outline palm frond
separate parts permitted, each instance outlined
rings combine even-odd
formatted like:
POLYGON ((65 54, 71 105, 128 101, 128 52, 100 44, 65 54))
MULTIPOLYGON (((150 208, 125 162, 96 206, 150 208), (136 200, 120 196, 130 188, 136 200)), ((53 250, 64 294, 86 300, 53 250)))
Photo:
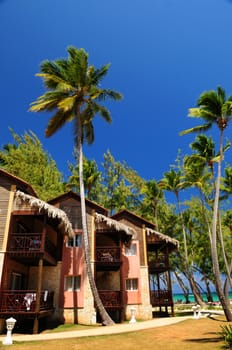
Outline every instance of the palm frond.
POLYGON ((33 112, 47 111, 51 111, 57 108, 58 105, 62 99, 66 99, 69 96, 67 92, 59 91, 48 91, 43 95, 39 96, 37 100, 32 102, 30 105, 31 106, 29 110, 33 112))
POLYGON ((58 110, 54 116, 50 118, 46 129, 45 132, 46 137, 48 137, 52 136, 55 132, 59 130, 68 122, 72 121, 75 116, 75 114, 71 111, 64 112, 63 110, 58 110))
POLYGON ((59 110, 64 110, 62 111, 67 112, 73 110, 74 110, 74 108, 76 104, 76 96, 68 96, 67 98, 63 98, 57 105, 59 110))
POLYGON ((73 79, 81 85, 79 86, 84 86, 86 83, 87 74, 88 66, 88 55, 86 51, 82 48, 78 49, 72 46, 69 46, 67 50, 69 55, 69 63, 70 61, 69 69, 69 73, 73 74, 73 79))
POLYGON ((92 144, 94 141, 94 129, 92 121, 91 121, 88 123, 83 125, 83 141, 86 140, 87 142, 87 144, 92 144))
POLYGON ((111 90, 107 90, 103 89, 105 90, 100 90, 98 95, 97 98, 100 101, 105 100, 109 98, 113 100, 121 100, 123 97, 121 93, 111 90))
MULTIPOLYGON (((94 69, 90 69, 88 73, 90 80, 91 84, 95 85, 99 85, 99 84, 106 75, 109 69, 110 65, 111 64, 107 64, 96 70, 94 69)), ((92 68, 92 67, 93 66, 89 67, 92 68)))
POLYGON ((191 133, 199 132, 204 131, 206 131, 210 129, 212 125, 212 123, 207 123, 209 124, 205 124, 193 127, 189 129, 184 130, 179 133, 179 135, 183 136, 184 135, 191 133))

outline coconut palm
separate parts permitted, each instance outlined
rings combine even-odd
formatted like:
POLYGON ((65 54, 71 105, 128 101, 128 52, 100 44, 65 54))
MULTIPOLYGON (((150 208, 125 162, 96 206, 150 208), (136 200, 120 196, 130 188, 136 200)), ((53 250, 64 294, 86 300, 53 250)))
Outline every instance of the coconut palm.
MULTIPOLYGON (((86 198, 93 201, 99 202, 99 195, 98 195, 101 188, 101 173, 98 169, 97 164, 94 160, 90 160, 84 157, 83 160, 83 177, 84 185, 86 192, 86 198)), ((66 186, 67 189, 78 192, 80 187, 79 182, 79 167, 77 164, 73 164, 69 163, 69 169, 71 173, 71 174, 68 179, 66 186)), ((76 159, 79 159, 78 156, 75 156, 76 159)))
POLYGON ((202 118, 204 123, 195 127, 183 131, 179 134, 183 135, 195 132, 208 131, 213 125, 217 125, 220 134, 219 141, 219 153, 218 168, 215 189, 215 196, 213 210, 212 230, 211 249, 212 261, 215 278, 216 289, 226 317, 228 321, 232 321, 232 314, 229 307, 229 303, 224 294, 222 286, 217 247, 217 226, 218 222, 219 200, 220 190, 221 174, 222 162, 224 154, 223 148, 224 132, 229 123, 232 118, 232 96, 226 97, 225 90, 220 87, 218 87, 216 91, 212 90, 203 92, 200 96, 197 102, 197 107, 189 109, 189 117, 202 118))
POLYGON ((181 170, 174 171, 176 170, 170 168, 170 171, 166 172, 163 177, 158 184, 161 189, 174 193, 176 198, 179 214, 181 224, 182 228, 184 248, 184 265, 185 271, 192 289, 194 296, 198 304, 203 304, 201 296, 196 286, 191 267, 189 263, 189 258, 187 244, 186 230, 185 229, 183 214, 180 208, 180 200, 179 195, 180 191, 187 187, 189 185, 184 180, 181 170))
POLYGON ((98 69, 93 66, 88 64, 88 55, 84 49, 78 49, 72 46, 67 49, 68 55, 68 59, 58 59, 54 61, 45 61, 41 63, 41 72, 36 75, 43 79, 47 91, 35 101, 31 103, 30 111, 37 112, 55 112, 49 121, 45 133, 47 137, 51 136, 69 122, 73 122, 75 143, 79 156, 79 169, 80 191, 82 221, 83 235, 85 247, 85 253, 86 267, 89 280, 96 306, 102 319, 104 325, 112 324, 113 322, 104 308, 99 296, 96 286, 92 271, 90 256, 90 251, 87 227, 85 201, 83 174, 83 152, 82 147, 85 140, 90 145, 94 140, 93 118, 97 114, 109 123, 111 119, 110 113, 105 106, 100 103, 108 99, 119 100, 122 98, 121 94, 112 90, 104 89, 100 87, 100 83, 107 73, 109 68, 109 64, 105 65, 98 69))

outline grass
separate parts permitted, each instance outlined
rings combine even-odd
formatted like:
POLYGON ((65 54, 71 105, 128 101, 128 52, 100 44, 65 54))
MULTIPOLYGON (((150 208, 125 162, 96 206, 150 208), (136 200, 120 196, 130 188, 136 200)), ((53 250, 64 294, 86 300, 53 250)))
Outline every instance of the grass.
MULTIPOLYGON (((190 319, 174 325, 167 326, 116 335, 112 335, 93 337, 78 338, 35 342, 18 342, 14 340, 13 348, 17 350, 29 350, 33 347, 33 350, 41 350, 45 348, 49 348, 49 350, 62 350, 66 349, 73 350, 110 350, 146 350, 153 347, 156 350, 175 350, 179 349, 190 350, 211 350, 222 349, 225 344, 219 334, 221 330, 221 326, 230 324, 225 321, 224 317, 216 318, 203 318, 198 320, 190 319)), ((0 350, 9 349, 9 346, 0 345, 0 350)))

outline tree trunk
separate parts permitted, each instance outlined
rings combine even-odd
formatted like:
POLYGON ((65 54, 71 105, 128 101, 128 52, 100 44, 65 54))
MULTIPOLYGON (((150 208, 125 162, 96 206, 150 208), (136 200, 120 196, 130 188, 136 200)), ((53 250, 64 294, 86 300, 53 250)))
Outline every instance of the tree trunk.
POLYGON ((199 290, 198 286, 197 286, 195 281, 191 273, 192 272, 188 273, 188 277, 187 275, 192 291, 192 292, 194 296, 196 303, 200 305, 200 306, 204 306, 206 304, 203 301, 201 293, 199 290))
POLYGON ((183 292, 185 299, 185 300, 187 304, 190 303, 189 298, 189 290, 187 286, 185 285, 183 281, 179 275, 175 270, 174 273, 174 274, 183 292))
POLYGON ((176 193, 177 202, 178 206, 179 214, 181 222, 182 229, 183 235, 184 249, 185 259, 184 263, 185 265, 185 269, 186 273, 185 273, 191 287, 195 300, 199 305, 203 306, 204 304, 201 294, 198 289, 195 282, 193 275, 192 268, 190 267, 189 260, 187 245, 187 240, 184 222, 182 213, 180 209, 180 203, 178 193, 176 193))
POLYGON ((79 172, 80 190, 81 210, 82 220, 83 236, 84 240, 85 256, 86 268, 90 286, 95 303, 97 309, 99 313, 102 320, 102 324, 106 326, 115 324, 106 311, 99 296, 99 294, 95 282, 92 269, 90 258, 91 258, 90 253, 90 249, 88 232, 86 215, 85 196, 84 190, 83 171, 83 163, 82 140, 82 127, 80 117, 80 112, 78 109, 77 116, 78 121, 77 128, 78 141, 79 163, 79 172))
POLYGON ((221 169, 223 154, 223 129, 220 135, 220 159, 218 165, 218 172, 216 181, 215 194, 213 213, 212 236, 211 249, 213 269, 215 280, 216 291, 222 306, 224 313, 226 317, 227 321, 232 322, 232 314, 230 310, 229 301, 225 296, 223 290, 220 270, 219 265, 217 246, 217 221, 218 217, 219 197, 220 187, 221 169))

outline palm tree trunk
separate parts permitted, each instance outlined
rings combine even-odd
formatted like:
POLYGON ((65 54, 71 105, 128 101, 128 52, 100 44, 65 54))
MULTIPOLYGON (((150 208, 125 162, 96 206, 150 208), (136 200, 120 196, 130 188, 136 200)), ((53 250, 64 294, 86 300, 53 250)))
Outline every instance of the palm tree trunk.
POLYGON ((174 274, 183 292, 185 298, 185 302, 188 303, 190 303, 189 296, 189 290, 187 286, 185 285, 183 281, 179 275, 177 271, 174 271, 174 274))
POLYGON ((215 280, 216 291, 218 295, 220 301, 226 317, 227 321, 232 322, 232 314, 230 310, 229 304, 229 300, 225 296, 222 285, 221 276, 219 265, 217 246, 217 229, 219 200, 220 184, 221 173, 221 169, 223 154, 223 130, 221 130, 220 139, 220 159, 218 165, 218 172, 216 182, 215 195, 213 213, 212 235, 211 250, 213 269, 215 280))
POLYGON ((109 325, 115 324, 106 311, 99 296, 99 295, 94 278, 91 263, 91 257, 90 252, 89 239, 87 225, 86 213, 85 198, 84 188, 83 173, 83 162, 82 139, 82 130, 80 116, 80 112, 78 109, 77 116, 78 123, 77 128, 78 141, 79 163, 79 171, 80 193, 81 207, 82 223, 84 243, 86 268, 90 286, 95 303, 97 309, 99 313, 102 320, 102 324, 106 326, 109 325))
POLYGON ((231 270, 231 269, 229 265, 226 253, 225 248, 223 237, 222 231, 221 220, 220 212, 218 213, 219 229, 219 238, 222 250, 223 259, 224 261, 227 275, 227 279, 229 283, 231 290, 232 288, 231 270))
POLYGON ((185 260, 185 266, 186 276, 188 280, 192 290, 192 292, 197 303, 202 306, 204 305, 201 294, 198 289, 195 282, 193 275, 192 268, 190 267, 189 260, 187 245, 187 239, 186 234, 183 217, 182 213, 180 209, 180 203, 178 193, 176 193, 177 202, 178 206, 179 215, 180 217, 183 235, 184 246, 185 260))

